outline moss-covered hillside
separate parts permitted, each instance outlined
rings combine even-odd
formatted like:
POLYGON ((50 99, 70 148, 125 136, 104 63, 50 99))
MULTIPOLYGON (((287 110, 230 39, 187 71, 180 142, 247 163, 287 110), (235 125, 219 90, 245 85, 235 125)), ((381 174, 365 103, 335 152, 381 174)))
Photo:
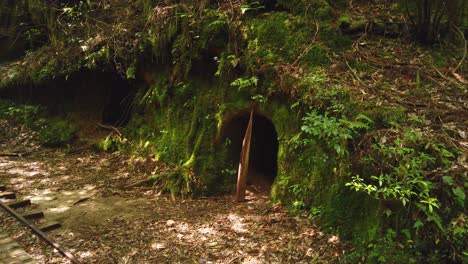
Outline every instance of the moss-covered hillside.
POLYGON ((173 195, 211 195, 232 192, 235 186, 240 148, 250 112, 254 108, 254 137, 250 170, 252 183, 271 186, 271 202, 285 205, 294 213, 305 212, 356 245, 356 250, 345 258, 351 263, 460 263, 467 260, 466 239, 465 191, 467 184, 467 111, 466 14, 464 1, 436 1, 428 7, 429 15, 421 11, 423 1, 376 1, 278 0, 249 1, 231 0, 219 1, 197 0, 77 1, 1 0, 0 5, 0 96, 23 102, 45 104, 52 115, 65 117, 79 126, 80 134, 85 139, 95 127, 119 126, 123 135, 109 136, 98 144, 103 149, 150 157, 178 166, 174 173, 151 176, 153 180, 173 195))

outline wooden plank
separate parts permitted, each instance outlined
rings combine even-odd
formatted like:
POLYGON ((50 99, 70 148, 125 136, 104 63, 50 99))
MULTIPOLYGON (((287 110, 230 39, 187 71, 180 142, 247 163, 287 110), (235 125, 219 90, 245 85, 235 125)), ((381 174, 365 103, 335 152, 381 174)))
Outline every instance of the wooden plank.
POLYGON ((7 236, 8 237, 4 237, 0 239, 0 245, 3 244, 5 244, 11 242, 12 240, 11 238, 7 236))
POLYGON ((240 156, 240 160, 238 170, 238 176, 236 194, 236 201, 241 202, 245 201, 245 196, 247 184, 247 180, 249 163, 250 153, 251 139, 253 123, 253 118, 254 110, 252 107, 250 114, 249 122, 246 131, 245 136, 243 141, 242 150, 240 156))
POLYGON ((40 211, 34 210, 36 211, 32 211, 26 212, 20 215, 22 216, 26 219, 35 219, 44 217, 44 213, 41 211, 40 211))
POLYGON ((40 226, 39 225, 39 229, 43 232, 52 231, 50 230, 56 229, 61 227, 61 224, 58 222, 52 221, 54 222, 49 222, 45 223, 40 226))
POLYGON ((5 204, 11 208, 15 209, 24 207, 29 206, 31 205, 31 201, 29 199, 18 201, 16 201, 10 202, 5 204))
POLYGON ((3 253, 2 257, 5 259, 10 258, 12 258, 23 255, 26 253, 27 254, 22 248, 14 248, 7 251, 1 253, 3 253))
POLYGON ((9 242, 5 244, 0 245, 0 251, 5 251, 16 248, 20 247, 16 242, 12 241, 9 242))
POLYGON ((0 192, 0 198, 9 199, 16 199, 16 194, 12 192, 0 192))

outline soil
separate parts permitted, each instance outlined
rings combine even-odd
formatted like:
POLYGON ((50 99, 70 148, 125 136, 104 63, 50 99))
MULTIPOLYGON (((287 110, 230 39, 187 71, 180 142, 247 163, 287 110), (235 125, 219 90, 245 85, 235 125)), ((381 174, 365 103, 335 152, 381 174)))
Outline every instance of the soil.
MULTIPOLYGON (((121 155, 96 152, 89 148, 65 149, 47 149, 36 144, 34 132, 5 123, 0 123, 3 134, 13 136, 0 142, 3 151, 10 153, 32 153, 16 156, 0 156, 0 184, 6 185, 9 191, 15 191, 20 198, 30 198, 33 205, 25 210, 35 209, 44 211, 45 217, 42 221, 56 220, 62 224, 62 228, 46 233, 83 263, 331 263, 338 262, 350 248, 335 235, 323 233, 312 219, 299 216, 290 216, 279 206, 271 206, 268 196, 248 192, 247 203, 235 203, 232 196, 192 198, 172 200, 170 196, 160 193, 154 187, 125 187, 148 177, 148 171, 155 173, 171 170, 170 166, 152 160, 132 159, 121 155)), ((39 263, 67 263, 66 259, 36 238, 25 228, 4 212, 0 212, 2 227, 30 253, 39 263)))

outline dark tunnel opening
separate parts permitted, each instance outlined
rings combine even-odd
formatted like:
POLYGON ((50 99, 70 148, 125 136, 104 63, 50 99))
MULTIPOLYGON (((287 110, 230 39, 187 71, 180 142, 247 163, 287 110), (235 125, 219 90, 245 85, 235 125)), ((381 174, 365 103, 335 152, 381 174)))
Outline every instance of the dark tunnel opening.
POLYGON ((110 93, 108 101, 103 110, 102 115, 102 121, 106 124, 117 126, 123 126, 127 124, 130 117, 130 112, 131 102, 133 97, 131 94, 131 90, 129 85, 126 81, 118 79, 114 79, 112 82, 111 88, 109 92, 110 93))
MULTIPOLYGON (((278 136, 274 124, 266 117, 256 114, 253 119, 250 159, 249 166, 247 184, 259 187, 263 190, 269 190, 277 175, 278 136)), ((228 155, 229 161, 233 163, 237 167, 240 159, 240 155, 242 147, 242 142, 248 125, 250 114, 249 112, 245 112, 231 119, 225 127, 225 137, 228 143, 228 155)))

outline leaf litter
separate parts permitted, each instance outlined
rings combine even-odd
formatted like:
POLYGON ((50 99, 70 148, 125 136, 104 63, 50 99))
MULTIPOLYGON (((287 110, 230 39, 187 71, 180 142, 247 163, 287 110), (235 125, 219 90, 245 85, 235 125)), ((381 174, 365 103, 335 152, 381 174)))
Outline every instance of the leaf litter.
MULTIPOLYGON (((300 216, 291 216, 279 205, 271 207, 269 198, 262 193, 248 192, 247 203, 235 203, 232 196, 191 198, 172 200, 170 196, 159 193, 155 188, 142 186, 130 188, 125 187, 134 182, 148 177, 149 172, 161 173, 175 168, 149 159, 136 161, 124 156, 105 153, 97 153, 89 149, 78 152, 44 148, 33 144, 35 136, 33 131, 26 132, 27 145, 22 150, 31 149, 30 155, 23 157, 0 156, 0 184, 6 185, 9 190, 16 192, 19 197, 31 199, 33 209, 43 210, 46 219, 59 221, 63 227, 47 233, 50 237, 65 248, 83 263, 331 263, 338 262, 351 248, 336 236, 324 233, 312 219, 300 216)), ((60 255, 43 244, 26 229, 2 211, 0 217, 3 228, 13 237, 40 263, 68 263, 60 255)), ((11 132, 12 136, 2 142, 4 151, 20 146, 11 132)))

